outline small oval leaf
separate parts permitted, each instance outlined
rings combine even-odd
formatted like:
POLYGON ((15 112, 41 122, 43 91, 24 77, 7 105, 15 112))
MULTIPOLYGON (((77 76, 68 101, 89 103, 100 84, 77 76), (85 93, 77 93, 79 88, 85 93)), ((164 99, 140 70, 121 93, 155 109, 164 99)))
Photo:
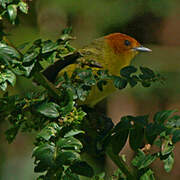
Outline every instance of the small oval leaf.
POLYGON ((138 127, 134 127, 136 128, 130 130, 129 141, 130 147, 135 151, 142 146, 142 145, 144 138, 144 128, 140 127, 136 126, 138 127))
POLYGON ((57 118, 59 115, 59 113, 57 109, 58 105, 52 102, 46 103, 48 102, 46 102, 42 104, 37 106, 36 111, 50 118, 57 118))
POLYGON ((78 161, 76 162, 72 164, 74 165, 70 166, 70 168, 72 171, 72 172, 77 174, 80 175, 88 177, 90 177, 94 176, 94 172, 93 168, 84 161, 78 161))
POLYGON ((124 77, 129 78, 131 74, 136 72, 137 70, 138 69, 133 66, 127 66, 123 68, 122 68, 120 72, 120 75, 124 77))
POLYGON ((28 13, 28 7, 27 3, 26 3, 22 1, 19 3, 19 8, 21 11, 22 12, 26 14, 28 13))
POLYGON ((116 88, 120 89, 124 89, 127 85, 127 80, 120 77, 113 77, 113 83, 116 88))
POLYGON ((15 20, 17 16, 17 5, 11 4, 12 5, 8 5, 7 9, 8 13, 10 19, 13 24, 15 23, 15 20))

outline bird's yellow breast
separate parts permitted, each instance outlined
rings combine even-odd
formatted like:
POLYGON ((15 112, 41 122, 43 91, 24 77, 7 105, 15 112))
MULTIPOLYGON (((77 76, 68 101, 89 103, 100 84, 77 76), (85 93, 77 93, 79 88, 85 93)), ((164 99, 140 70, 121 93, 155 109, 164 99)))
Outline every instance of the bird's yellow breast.
MULTIPOLYGON (((112 51, 114 50, 106 44, 106 45, 103 50, 103 56, 101 60, 100 58, 98 62, 103 66, 103 69, 109 69, 107 70, 111 73, 110 74, 119 76, 120 75, 120 71, 123 67, 128 66, 131 62, 131 61, 136 54, 136 52, 127 52, 120 54, 116 54, 112 51)), ((97 87, 93 87, 92 91, 91 92, 87 98, 85 102, 85 104, 87 104, 91 106, 93 106, 99 102, 103 99, 111 94, 115 91, 117 90, 114 86, 112 82, 109 81, 104 87, 103 91, 100 91, 97 87)))

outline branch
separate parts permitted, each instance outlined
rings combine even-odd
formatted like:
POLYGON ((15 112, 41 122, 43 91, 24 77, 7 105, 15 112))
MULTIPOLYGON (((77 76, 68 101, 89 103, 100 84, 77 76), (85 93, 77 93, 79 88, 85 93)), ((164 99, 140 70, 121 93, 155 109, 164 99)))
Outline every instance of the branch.
POLYGON ((110 158, 117 166, 124 174, 127 178, 127 180, 136 180, 136 178, 130 170, 130 168, 128 166, 122 159, 118 154, 114 154, 112 151, 111 147, 109 147, 106 149, 106 153, 110 158))
POLYGON ((41 85, 42 86, 46 89, 48 90, 49 94, 52 98, 54 98, 58 100, 61 100, 62 96, 61 92, 57 89, 55 87, 52 83, 47 80, 41 72, 35 72, 33 76, 34 76, 34 81, 41 85))

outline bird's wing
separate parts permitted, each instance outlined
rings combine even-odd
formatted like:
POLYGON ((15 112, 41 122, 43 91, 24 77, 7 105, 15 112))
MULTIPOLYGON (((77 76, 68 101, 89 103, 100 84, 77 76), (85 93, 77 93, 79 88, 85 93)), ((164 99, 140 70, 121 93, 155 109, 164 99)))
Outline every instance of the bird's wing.
POLYGON ((63 74, 63 68, 68 71, 70 72, 75 68, 72 64, 76 62, 76 60, 85 65, 87 65, 91 67, 102 68, 101 62, 100 64, 99 62, 101 58, 102 60, 102 43, 103 38, 100 38, 95 40, 92 43, 87 46, 84 47, 77 52, 64 57, 64 60, 61 59, 57 61, 46 69, 43 72, 44 75, 49 81, 54 82, 55 79, 59 72, 60 70, 63 74), (66 67, 67 66, 69 67, 66 67))
POLYGON ((86 46, 85 46, 79 50, 79 51, 82 56, 82 58, 80 58, 80 61, 90 62, 91 63, 92 61, 92 64, 89 64, 89 66, 93 67, 94 64, 94 67, 98 67, 101 68, 102 66, 100 62, 102 61, 103 55, 103 42, 101 42, 105 39, 101 38, 100 38, 93 41, 93 42, 86 46))

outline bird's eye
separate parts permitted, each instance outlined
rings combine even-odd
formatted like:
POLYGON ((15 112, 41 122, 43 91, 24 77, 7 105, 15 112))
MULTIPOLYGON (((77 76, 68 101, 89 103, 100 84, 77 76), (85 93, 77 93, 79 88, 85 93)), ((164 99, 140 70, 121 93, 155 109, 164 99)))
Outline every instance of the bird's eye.
POLYGON ((129 40, 125 40, 124 43, 127 47, 128 46, 132 44, 131 43, 129 40))

